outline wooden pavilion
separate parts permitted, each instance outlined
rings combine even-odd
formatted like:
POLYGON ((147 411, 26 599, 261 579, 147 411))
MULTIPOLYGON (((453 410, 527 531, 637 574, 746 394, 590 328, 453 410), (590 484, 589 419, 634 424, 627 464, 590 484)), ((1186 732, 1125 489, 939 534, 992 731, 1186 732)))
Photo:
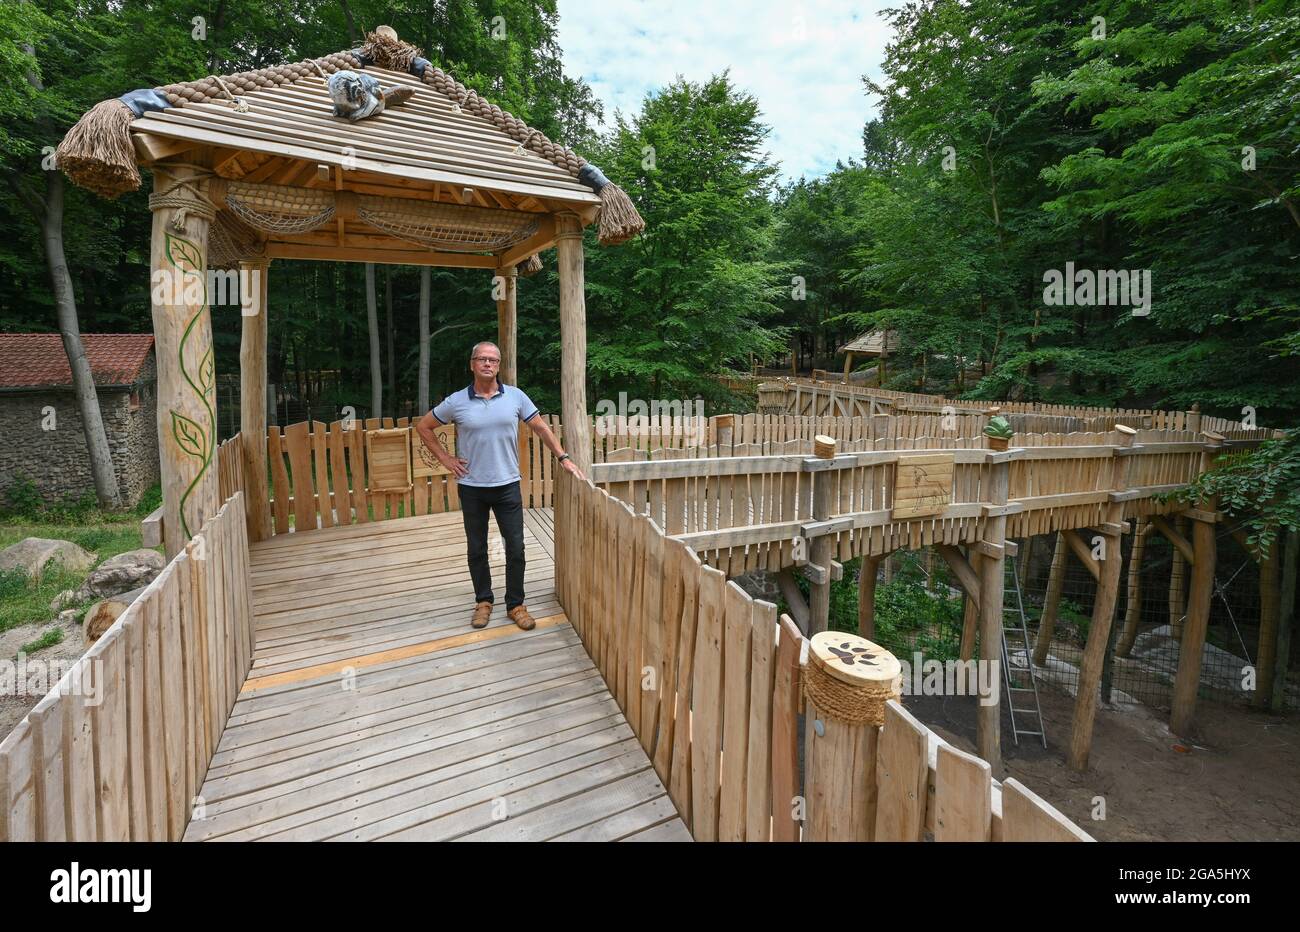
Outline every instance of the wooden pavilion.
MULTIPOLYGON (((478 268, 500 279, 498 311, 503 380, 516 377, 516 291, 518 270, 553 245, 559 258, 563 418, 571 426, 574 458, 583 469, 590 466, 585 424, 585 329, 583 227, 598 221, 601 243, 616 244, 640 232, 644 224, 625 194, 577 155, 476 94, 424 59, 388 27, 379 27, 361 48, 284 66, 131 92, 94 108, 69 132, 57 150, 58 163, 73 181, 110 198, 140 186, 139 164, 153 172, 151 258, 155 289, 152 309, 159 367, 158 418, 167 556, 174 556, 217 508, 215 388, 210 311, 206 289, 183 286, 205 281, 208 268, 237 266, 252 292, 244 306, 241 354, 241 430, 250 495, 265 499, 266 272, 272 259, 285 258, 478 268), (412 97, 356 123, 334 115, 328 81, 341 70, 365 73, 385 88, 407 88, 412 97)), ((253 527, 254 541, 270 535, 253 527)))
POLYGON ((898 331, 875 329, 860 335, 848 343, 840 347, 839 352, 845 355, 845 360, 843 380, 848 383, 855 356, 875 357, 878 361, 878 384, 883 384, 885 373, 886 361, 889 354, 897 352, 901 345, 901 341, 898 331))

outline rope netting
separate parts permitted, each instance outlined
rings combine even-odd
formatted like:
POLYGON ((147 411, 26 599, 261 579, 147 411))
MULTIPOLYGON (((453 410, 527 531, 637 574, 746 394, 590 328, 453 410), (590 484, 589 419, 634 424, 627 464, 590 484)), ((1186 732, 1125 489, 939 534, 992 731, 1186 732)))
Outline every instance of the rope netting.
POLYGON ((529 238, 539 230, 540 222, 537 215, 502 210, 370 196, 358 197, 357 216, 370 225, 399 239, 425 246, 459 252, 496 251, 510 247, 529 238))
POLYGON ((308 232, 322 226, 334 218, 336 208, 332 191, 277 185, 260 184, 232 181, 228 185, 225 201, 230 210, 248 225, 270 233, 293 234, 308 232))

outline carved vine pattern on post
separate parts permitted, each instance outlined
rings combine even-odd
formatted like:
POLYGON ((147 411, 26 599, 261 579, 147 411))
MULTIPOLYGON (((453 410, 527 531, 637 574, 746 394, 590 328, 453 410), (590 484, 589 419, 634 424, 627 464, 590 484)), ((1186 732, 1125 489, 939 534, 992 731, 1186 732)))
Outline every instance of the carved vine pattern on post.
MULTIPOLYGON (((213 351, 210 345, 200 362, 196 381, 186 365, 186 347, 207 306, 206 281, 200 281, 204 290, 202 303, 186 325, 178 347, 178 362, 185 381, 198 397, 207 415, 207 428, 173 408, 170 410, 172 435, 182 450, 200 462, 198 471, 181 496, 179 510, 184 538, 188 540, 192 535, 185 513, 187 501, 210 467, 215 433, 215 415, 213 403, 215 391, 215 377, 213 351)), ((189 240, 167 233, 165 237, 165 249, 167 260, 184 275, 197 274, 202 279, 203 262, 198 247, 189 240)))

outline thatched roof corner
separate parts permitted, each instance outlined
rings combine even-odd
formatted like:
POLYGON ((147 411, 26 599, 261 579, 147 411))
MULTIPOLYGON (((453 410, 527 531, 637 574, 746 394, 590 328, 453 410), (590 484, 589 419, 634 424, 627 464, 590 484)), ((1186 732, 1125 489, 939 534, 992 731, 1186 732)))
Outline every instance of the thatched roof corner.
POLYGON ((380 27, 367 35, 360 49, 339 52, 316 59, 247 72, 130 92, 122 97, 95 105, 69 131, 55 153, 58 165, 73 182, 108 199, 139 188, 141 181, 129 126, 145 113, 209 103, 234 103, 247 95, 263 95, 305 80, 324 79, 341 70, 385 69, 412 76, 453 103, 460 113, 466 113, 516 142, 520 152, 530 151, 600 196, 599 240, 606 245, 620 243, 643 231, 645 223, 626 194, 584 159, 475 93, 423 58, 420 49, 400 40, 390 28, 380 27))

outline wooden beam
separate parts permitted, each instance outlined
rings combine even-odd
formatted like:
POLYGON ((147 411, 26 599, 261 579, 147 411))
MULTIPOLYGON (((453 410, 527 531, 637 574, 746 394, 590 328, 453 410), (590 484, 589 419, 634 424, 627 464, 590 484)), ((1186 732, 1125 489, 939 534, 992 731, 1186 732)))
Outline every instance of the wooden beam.
POLYGON ((790 609, 789 614, 798 626, 802 634, 807 636, 809 632, 809 608, 798 586, 791 568, 784 568, 777 573, 777 583, 783 597, 790 609))
MULTIPOLYGON (((1188 737, 1192 731, 1213 587, 1216 558, 1215 524, 1205 521, 1195 521, 1192 528, 1194 557, 1192 561, 1192 576, 1188 594, 1187 613, 1179 649, 1179 659, 1172 698, 1170 728, 1177 735, 1188 737)), ((1207 434, 1210 440, 1201 458, 1200 471, 1204 473, 1212 468, 1223 440, 1207 434)), ((1207 511, 1217 511, 1217 500, 1212 497, 1199 504, 1207 511)))
POLYGON ((1046 663, 1058 615, 1059 605, 1064 583, 1067 553, 1069 546, 1062 532, 1057 532, 1055 545, 1038 631, 1036 637, 1033 659, 1034 664, 1041 666, 1046 663))
MULTIPOLYGON (((1004 700, 1010 702, 1010 697, 1001 697, 1002 675, 1001 666, 1002 658, 1004 575, 1004 557, 985 554, 980 559, 979 607, 980 629, 980 659, 988 672, 989 682, 997 684, 998 701, 993 703, 980 702, 977 712, 977 747, 980 755, 989 765, 995 777, 1000 778, 1003 772, 1000 737, 1001 707, 1004 700)), ((989 503, 1000 506, 1008 501, 1010 462, 1000 461, 989 467, 989 481, 986 492, 989 503)), ((995 516, 985 521, 981 542, 1004 554, 1006 516, 995 516)))
POLYGON ((1194 565, 1195 553, 1193 545, 1167 521, 1165 517, 1160 515, 1153 515, 1151 519, 1152 525, 1174 545, 1189 564, 1194 565))
POLYGON ((859 575, 858 598, 858 634, 873 641, 875 636, 874 626, 875 594, 879 566, 882 555, 863 555, 859 575))
MULTIPOLYGON (((1091 746, 1093 727, 1100 683, 1114 615, 1122 569, 1122 553, 1117 536, 1107 539, 1104 557, 1098 570, 1098 584, 1088 636, 1079 668, 1079 679, 1067 763, 1076 770, 1086 769, 1091 746)), ((1133 458, 1115 457, 1112 462, 1109 488, 1121 490, 1126 488, 1133 458)), ((1117 524, 1122 521, 1124 505, 1119 502, 1107 505, 1106 519, 1108 523, 1117 524)), ((1119 446, 1131 446, 1136 433, 1133 429, 1121 426, 1115 430, 1119 446)))
POLYGON ((438 252, 430 250, 412 250, 304 245, 279 241, 267 241, 266 258, 306 259, 311 260, 369 262, 380 264, 391 264, 461 268, 496 269, 496 258, 490 255, 438 252))
POLYGON ((554 245, 556 238, 556 225, 553 217, 542 218, 538 231, 529 239, 506 250, 497 257, 498 266, 503 268, 517 265, 522 260, 535 253, 554 245))
POLYGON ((160 506, 141 521, 142 546, 146 548, 153 548, 159 546, 163 543, 163 531, 164 511, 163 506, 160 506))
POLYGON ((936 548, 952 570, 956 576, 964 592, 977 603, 980 597, 979 590, 979 573, 971 565, 957 546, 941 544, 936 548))
POLYGON ((590 471, 592 451, 586 393, 587 336, 586 331, 584 251, 581 227, 576 215, 566 213, 555 216, 560 287, 559 291, 561 343, 561 393, 562 421, 565 425, 564 447, 577 467, 585 474, 590 471))
POLYGON ((154 163, 192 149, 198 144, 188 140, 172 139, 147 133, 133 133, 132 138, 136 151, 138 160, 144 163, 154 163))
POLYGON ((1091 549, 1082 539, 1075 529, 1064 529, 1060 532, 1071 550, 1079 561, 1088 571, 1095 581, 1100 579, 1100 571, 1096 561, 1092 557, 1091 549))
POLYGON ((244 469, 246 526, 251 543, 272 537, 272 529, 268 487, 266 406, 268 313, 267 306, 269 259, 264 259, 240 260, 241 287, 247 285, 251 293, 243 298, 247 306, 241 307, 240 388, 240 440, 244 469))

